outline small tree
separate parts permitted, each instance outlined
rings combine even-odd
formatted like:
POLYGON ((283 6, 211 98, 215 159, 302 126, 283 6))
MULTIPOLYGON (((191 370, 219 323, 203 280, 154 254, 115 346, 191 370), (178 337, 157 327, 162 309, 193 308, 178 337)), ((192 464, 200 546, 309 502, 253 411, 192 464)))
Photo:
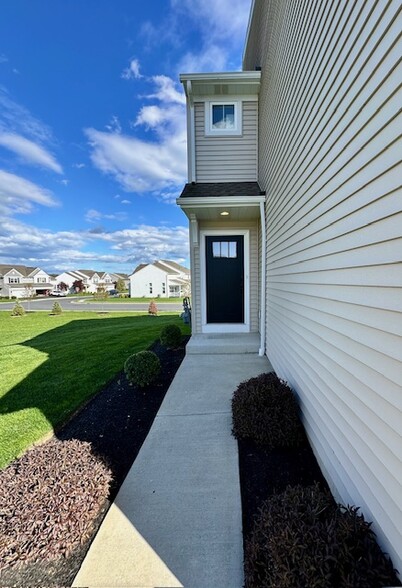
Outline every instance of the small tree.
POLYGON ((57 285, 57 289, 61 291, 67 291, 68 289, 68 285, 65 283, 63 282, 61 282, 57 285))
POLYGON ((97 289, 96 293, 94 295, 94 299, 99 302, 101 303, 101 310, 103 313, 104 309, 104 302, 108 299, 109 295, 109 293, 104 285, 100 285, 97 289))
POLYGON ((27 283, 24 289, 24 296, 27 300, 27 310, 30 311, 30 302, 34 297, 36 294, 33 284, 34 283, 27 283))
POLYGON ((62 312, 62 308, 59 302, 55 301, 53 305, 51 314, 56 315, 60 315, 62 312))
POLYGON ((75 280, 72 285, 75 292, 78 293, 83 292, 85 288, 84 284, 82 280, 75 280))
POLYGON ((119 278, 115 283, 115 287, 116 291, 120 294, 123 293, 126 289, 125 283, 123 279, 121 278, 119 278))
POLYGON ((157 316, 158 312, 158 309, 156 304, 155 301, 152 300, 149 305, 148 312, 148 314, 155 316, 157 316))
POLYGON ((18 300, 15 304, 14 308, 12 309, 11 316, 16 317, 25 315, 25 310, 23 306, 21 305, 19 301, 18 300))

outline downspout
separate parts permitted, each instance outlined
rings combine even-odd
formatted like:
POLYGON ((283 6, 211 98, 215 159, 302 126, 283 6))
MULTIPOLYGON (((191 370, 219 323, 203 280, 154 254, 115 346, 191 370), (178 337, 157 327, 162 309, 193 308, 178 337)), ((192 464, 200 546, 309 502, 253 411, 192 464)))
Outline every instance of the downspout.
POLYGON ((265 356, 266 336, 266 233, 265 210, 265 202, 260 202, 261 239, 261 298, 260 321, 260 343, 259 356, 265 356))

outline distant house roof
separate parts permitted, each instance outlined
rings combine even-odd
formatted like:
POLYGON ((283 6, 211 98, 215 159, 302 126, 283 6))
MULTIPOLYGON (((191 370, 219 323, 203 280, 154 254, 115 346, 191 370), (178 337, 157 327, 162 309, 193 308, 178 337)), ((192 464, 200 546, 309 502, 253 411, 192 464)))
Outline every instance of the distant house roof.
POLYGON ((148 265, 150 264, 140 264, 134 269, 133 274, 135 274, 136 273, 148 265))
POLYGON ((38 268, 20 265, 0 264, 0 274, 4 275, 13 270, 13 269, 19 272, 22 276, 27 277, 37 270, 38 268))
POLYGON ((237 196, 257 196, 263 194, 259 185, 258 182, 222 182, 218 183, 187 183, 184 188, 179 198, 192 197, 214 197, 237 196))
POLYGON ((161 260, 161 263, 167 264, 172 267, 183 273, 190 274, 190 270, 187 268, 175 262, 167 260, 161 260))
POLYGON ((144 268, 151 265, 163 271, 168 274, 174 275, 177 274, 184 273, 188 275, 190 274, 190 270, 179 264, 175 262, 167 260, 159 260, 152 263, 148 264, 143 263, 138 265, 134 270, 132 275, 138 272, 144 268))
POLYGON ((75 270, 85 275, 90 278, 91 278, 96 274, 100 275, 100 273, 93 270, 92 270, 78 269, 80 270, 75 270))

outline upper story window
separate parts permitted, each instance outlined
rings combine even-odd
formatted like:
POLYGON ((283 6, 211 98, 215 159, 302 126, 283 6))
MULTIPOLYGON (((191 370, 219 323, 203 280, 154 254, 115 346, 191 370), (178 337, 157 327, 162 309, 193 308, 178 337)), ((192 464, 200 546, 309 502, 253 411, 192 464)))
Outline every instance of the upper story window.
POLYGON ((241 102, 236 101, 232 102, 211 102, 205 102, 205 116, 206 124, 205 133, 210 136, 241 135, 242 133, 242 123, 241 102))
POLYGON ((18 277, 9 277, 9 284, 19 284, 20 282, 20 278, 18 277))
POLYGON ((45 277, 41 277, 37 278, 37 283, 46 283, 47 281, 45 277))

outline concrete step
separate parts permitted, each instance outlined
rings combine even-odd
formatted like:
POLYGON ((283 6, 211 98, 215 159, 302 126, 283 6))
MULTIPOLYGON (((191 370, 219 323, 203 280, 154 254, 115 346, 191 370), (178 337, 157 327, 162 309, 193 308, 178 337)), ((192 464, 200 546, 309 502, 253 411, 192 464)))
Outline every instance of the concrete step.
POLYGON ((186 352, 188 355, 197 354, 212 354, 216 355, 223 354, 259 354, 260 336, 258 333, 210 333, 208 334, 200 334, 192 335, 190 340, 187 345, 186 352))

